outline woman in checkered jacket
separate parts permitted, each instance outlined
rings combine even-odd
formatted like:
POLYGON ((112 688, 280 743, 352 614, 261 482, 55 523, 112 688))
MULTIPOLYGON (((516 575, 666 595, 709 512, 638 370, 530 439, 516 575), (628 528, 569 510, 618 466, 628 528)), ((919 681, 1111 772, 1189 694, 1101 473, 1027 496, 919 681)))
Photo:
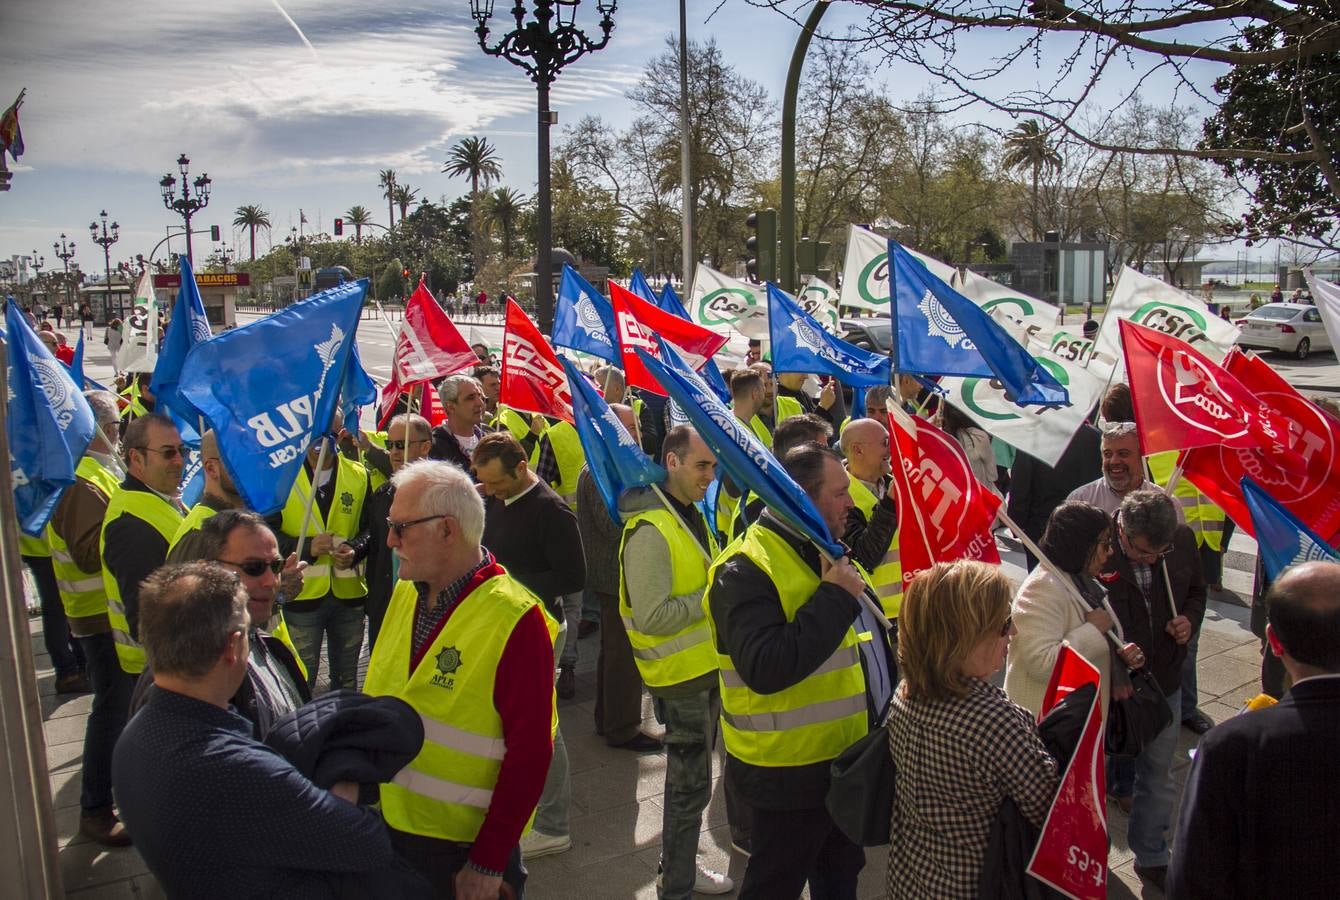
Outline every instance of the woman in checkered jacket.
POLYGON ((902 680, 895 692, 888 721, 891 752, 897 773, 888 876, 889 898, 975 898, 990 830, 1003 799, 1010 797, 1027 820, 1040 827, 1059 783, 1058 765, 1041 743, 1032 716, 986 680, 1002 667, 1014 628, 1010 616, 1012 585, 999 569, 973 560, 936 565, 912 580, 901 607, 898 654, 902 680))

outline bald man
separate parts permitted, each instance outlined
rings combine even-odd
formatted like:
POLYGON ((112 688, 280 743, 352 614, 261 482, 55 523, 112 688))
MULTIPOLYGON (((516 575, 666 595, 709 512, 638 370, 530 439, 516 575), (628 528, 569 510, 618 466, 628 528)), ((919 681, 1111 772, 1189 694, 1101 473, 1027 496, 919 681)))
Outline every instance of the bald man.
POLYGON ((854 504, 847 512, 846 530, 842 538, 852 549, 853 556, 870 572, 884 612, 891 621, 895 621, 901 604, 903 583, 897 531, 898 515, 895 492, 890 491, 890 436, 884 424, 874 417, 852 420, 841 433, 840 445, 851 481, 848 488, 854 504))
POLYGON ((1289 568, 1273 585, 1267 597, 1269 647, 1293 679, 1293 685, 1278 704, 1230 718, 1202 736, 1186 786, 1169 874, 1168 897, 1335 897, 1334 856, 1340 831, 1340 780, 1335 777, 1334 763, 1340 742, 1340 563, 1315 561, 1289 568))

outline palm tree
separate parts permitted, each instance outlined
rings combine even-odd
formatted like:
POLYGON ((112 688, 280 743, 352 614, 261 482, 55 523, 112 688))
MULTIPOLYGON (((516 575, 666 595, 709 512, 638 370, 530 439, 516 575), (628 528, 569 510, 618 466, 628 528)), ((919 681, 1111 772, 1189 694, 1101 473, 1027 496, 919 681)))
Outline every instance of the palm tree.
POLYGON ((361 229, 371 223, 372 219, 370 211, 360 205, 355 205, 345 212, 344 216, 347 223, 353 225, 356 233, 355 236, 356 244, 361 244, 361 229))
POLYGON ((485 138, 472 136, 464 139, 452 148, 441 171, 451 177, 468 176, 471 183, 471 219, 474 236, 474 268, 477 273, 482 266, 482 250, 481 229, 482 211, 478 202, 481 183, 486 187, 493 182, 501 180, 502 174, 501 163, 495 149, 485 138))
POLYGON ((396 185, 393 191, 393 201, 399 208, 402 222, 408 214, 408 207, 414 201, 417 196, 417 189, 413 189, 405 185, 396 185))
POLYGON ((234 227, 245 227, 249 229, 250 243, 250 258, 254 261, 256 257, 255 233, 257 228, 271 229, 271 223, 267 212, 260 205, 244 205, 236 209, 233 223, 234 227))
POLYGON ((394 226, 394 201, 393 197, 396 186, 397 176, 393 169, 387 169, 379 171, 379 184, 383 191, 383 196, 388 200, 388 229, 394 226))
POLYGON ((503 255, 506 260, 512 257, 512 246, 516 223, 523 210, 525 198, 513 189, 501 186, 488 196, 488 218, 501 229, 503 238, 503 255))
POLYGON ((1005 143, 1006 152, 1000 161, 1005 170, 1031 169, 1031 217, 1035 241, 1042 238, 1038 207, 1038 186, 1040 175, 1043 169, 1055 171, 1062 167, 1063 159, 1053 146, 1045 130, 1035 118, 1022 121, 1006 136, 1005 143))

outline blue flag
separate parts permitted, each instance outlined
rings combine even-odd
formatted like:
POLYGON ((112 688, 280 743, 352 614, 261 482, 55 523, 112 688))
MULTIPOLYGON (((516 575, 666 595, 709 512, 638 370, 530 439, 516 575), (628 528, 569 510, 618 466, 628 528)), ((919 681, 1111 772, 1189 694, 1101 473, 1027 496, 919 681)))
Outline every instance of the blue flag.
POLYGON ((84 347, 85 335, 82 327, 71 363, 69 367, 73 381, 82 392, 86 382, 84 374, 84 347))
POLYGON ((616 523, 622 521, 618 511, 618 500, 621 494, 630 488, 658 483, 666 478, 665 470, 650 459, 602 397, 569 359, 560 357, 569 382, 576 427, 589 470, 612 518, 616 523))
POLYGON ((180 483, 180 501, 188 509, 194 506, 199 500, 203 492, 205 481, 205 474, 203 468, 203 458, 199 450, 192 450, 187 452, 187 457, 180 483))
POLYGON ((75 483, 77 467, 96 431, 95 415, 68 371, 35 335, 17 304, 10 302, 6 309, 9 396, 6 417, 16 516, 23 533, 33 536, 40 535, 65 488, 75 483))
POLYGON ((835 558, 847 552, 834 539, 812 501, 745 424, 739 421, 711 392, 695 373, 667 366, 638 347, 636 352, 647 369, 687 415, 702 438, 717 456, 718 464, 742 490, 748 490, 759 496, 774 513, 835 558))
POLYGON ((1273 582, 1289 567, 1305 562, 1316 560, 1340 562, 1340 555, 1248 476, 1244 476, 1240 483, 1256 535, 1260 557, 1269 580, 1273 582))
POLYGON ((778 372, 797 372, 829 375, 848 385, 876 386, 890 384, 891 363, 887 357, 858 348, 828 333, 820 324, 774 284, 767 285, 770 342, 773 368, 778 372))
POLYGON ((651 303, 660 306, 660 297, 651 287, 639 267, 635 268, 629 283, 629 291, 639 297, 651 303))
POLYGON ((362 364, 356 344, 352 350, 349 364, 346 368, 340 391, 340 403, 341 419, 344 429, 356 437, 359 430, 359 409, 370 406, 377 402, 379 394, 377 386, 362 364))
POLYGON ((974 376, 994 377, 1004 385, 1008 397, 1018 405, 1056 406, 1069 404, 1068 391, 985 311, 933 274, 895 240, 888 241, 889 250, 893 340, 893 367, 896 372, 923 375, 974 376))
POLYGON ((569 265, 565 263, 556 303, 552 335, 552 344, 596 356, 621 368, 622 362, 618 347, 612 336, 617 334, 612 306, 602 295, 569 265))
POLYGON ((326 433, 332 425, 345 370, 351 356, 368 281, 364 279, 335 286, 262 319, 221 334, 192 348, 181 368, 179 389, 183 396, 209 419, 217 433, 221 455, 248 507, 264 515, 280 509, 286 501, 313 436, 326 433))
POLYGON ((179 258, 180 270, 180 283, 170 321, 160 349, 149 387, 156 397, 154 410, 161 412, 173 411, 175 418, 194 426, 201 413, 179 394, 178 383, 183 363, 193 347, 212 338, 212 333, 190 263, 186 255, 179 258))
MULTIPOLYGON (((709 387, 724 404, 730 404, 732 399, 730 391, 714 359, 709 358, 698 372, 706 382, 709 387)), ((669 282, 667 281, 659 297, 654 295, 648 299, 657 305, 660 309, 686 321, 693 321, 669 282)), ((635 287, 641 274, 640 271, 635 271, 633 283, 635 287)), ((643 278, 642 283, 649 292, 651 290, 643 278)))
POLYGON ((689 314, 671 284, 667 281, 658 297, 654 302, 663 310, 686 320, 691 320, 689 314))

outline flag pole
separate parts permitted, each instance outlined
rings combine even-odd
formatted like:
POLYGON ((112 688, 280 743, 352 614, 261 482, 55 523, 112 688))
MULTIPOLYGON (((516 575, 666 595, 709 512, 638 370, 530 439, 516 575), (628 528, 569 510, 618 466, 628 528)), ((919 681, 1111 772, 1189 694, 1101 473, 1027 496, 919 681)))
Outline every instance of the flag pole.
POLYGON ((307 537, 306 532, 311 522, 316 491, 316 479, 323 470, 329 445, 324 435, 322 435, 317 464, 313 471, 313 476, 309 480, 309 490, 305 502, 304 514, 296 548, 297 558, 301 560, 307 537))
POLYGON ((373 301, 377 308, 381 319, 388 329, 394 342, 398 342, 399 338, 399 333, 392 325, 380 301, 374 297, 373 301))

